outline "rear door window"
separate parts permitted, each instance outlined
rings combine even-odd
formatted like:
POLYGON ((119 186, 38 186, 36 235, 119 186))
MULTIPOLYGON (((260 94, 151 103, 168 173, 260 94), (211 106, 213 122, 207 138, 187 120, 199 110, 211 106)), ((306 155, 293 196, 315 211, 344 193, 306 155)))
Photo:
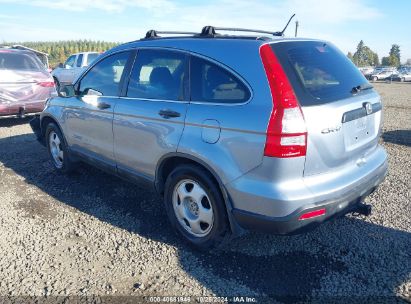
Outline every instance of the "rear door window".
MULTIPOLYGON (((344 54, 331 44, 318 41, 297 41, 295 42, 285 42, 275 43, 271 45, 273 50, 280 61, 288 77, 292 83, 300 103, 304 106, 328 103, 342 99, 351 97, 353 94, 353 88, 360 86, 364 89, 371 88, 368 82, 358 69, 344 54)), ((363 89, 362 93, 367 92, 363 89)))
POLYGON ((191 69, 190 74, 190 78, 191 100, 194 101, 216 103, 239 103, 247 101, 251 95, 248 88, 237 77, 227 70, 220 66, 207 60, 200 58, 196 56, 192 56, 190 65, 191 69))
POLYGON ((164 50, 154 50, 144 49, 138 51, 131 75, 127 93, 127 97, 147 99, 170 100, 184 100, 184 80, 186 76, 186 54, 179 52, 164 50))

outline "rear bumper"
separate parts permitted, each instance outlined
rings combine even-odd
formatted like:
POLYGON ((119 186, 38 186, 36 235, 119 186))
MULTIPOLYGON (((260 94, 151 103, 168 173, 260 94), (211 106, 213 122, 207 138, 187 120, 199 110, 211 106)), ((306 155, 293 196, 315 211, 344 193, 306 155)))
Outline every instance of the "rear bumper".
MULTIPOLYGON (((232 184, 227 188, 233 202, 232 217, 242 228, 267 232, 277 234, 294 234, 309 230, 328 220, 353 212, 364 199, 377 188, 386 176, 388 168, 386 154, 382 147, 378 147, 373 158, 369 165, 344 175, 333 174, 339 176, 334 179, 330 177, 312 177, 304 178, 298 182, 296 181, 286 183, 285 186, 271 185, 259 186, 257 191, 252 192, 257 186, 249 185, 247 190, 240 190, 234 186, 242 187, 244 183, 239 180, 232 184), (319 209, 326 209, 325 215, 303 220, 298 220, 302 214, 319 209)), ((263 183, 260 179, 259 184, 263 183)))
POLYGON ((325 204, 320 206, 303 208, 294 212, 288 216, 282 217, 271 217, 236 209, 232 211, 235 220, 242 228, 280 235, 291 235, 306 232, 316 228, 321 224, 329 220, 343 216, 348 213, 356 211, 367 195, 371 194, 376 188, 374 188, 362 196, 350 201, 343 200, 325 204), (299 217, 308 212, 323 208, 326 210, 325 215, 311 218, 311 219, 300 220, 299 217))
POLYGON ((0 106, 0 116, 9 116, 25 114, 34 113, 38 113, 43 111, 45 104, 45 100, 41 100, 43 101, 29 101, 25 102, 21 101, 17 101, 8 103, 1 103, 0 106))

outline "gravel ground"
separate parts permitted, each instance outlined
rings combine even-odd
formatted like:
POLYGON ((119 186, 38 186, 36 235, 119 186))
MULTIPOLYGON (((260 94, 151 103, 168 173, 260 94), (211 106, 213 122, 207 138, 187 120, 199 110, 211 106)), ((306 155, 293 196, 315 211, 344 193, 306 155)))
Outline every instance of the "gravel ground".
POLYGON ((70 176, 59 175, 53 170, 44 147, 37 143, 26 120, 0 119, 0 297, 0 302, 13 299, 17 296, 90 296, 101 301, 105 299, 127 299, 99 297, 108 295, 133 297, 128 299, 137 300, 137 296, 191 296, 191 302, 198 296, 253 296, 260 300, 273 297, 280 302, 286 300, 285 296, 294 296, 298 299, 346 301, 356 299, 363 301, 393 301, 395 296, 411 300, 411 209, 410 200, 411 178, 411 84, 392 84, 378 83, 374 86, 381 94, 385 103, 383 144, 389 153, 389 173, 387 179, 368 200, 374 207, 372 216, 366 218, 349 216, 325 224, 316 230, 307 234, 288 237, 251 233, 235 240, 224 250, 204 254, 191 250, 170 231, 161 201, 150 191, 106 174, 87 166, 70 176))

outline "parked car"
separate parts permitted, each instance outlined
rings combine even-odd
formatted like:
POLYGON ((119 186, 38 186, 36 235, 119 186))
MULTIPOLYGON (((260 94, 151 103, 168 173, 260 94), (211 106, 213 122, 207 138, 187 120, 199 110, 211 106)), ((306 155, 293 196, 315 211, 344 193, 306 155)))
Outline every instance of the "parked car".
POLYGON ((397 73, 397 70, 395 69, 383 69, 383 70, 375 72, 372 75, 371 73, 370 79, 373 81, 384 80, 388 78, 397 73))
POLYGON ((375 71, 374 67, 360 67, 358 68, 363 75, 367 78, 375 71))
POLYGON ((164 208, 172 226, 185 240, 202 249, 218 246, 232 235, 237 235, 250 228, 277 234, 291 234, 306 231, 325 221, 354 211, 366 215, 370 214, 370 206, 363 203, 365 197, 374 191, 387 173, 387 154, 378 142, 381 131, 382 102, 379 95, 349 59, 328 41, 275 37, 219 35, 214 27, 205 27, 202 32, 191 37, 159 37, 155 31, 148 32, 146 38, 113 48, 97 60, 71 85, 60 89, 60 96, 49 100, 44 111, 30 123, 40 142, 46 145, 53 165, 60 172, 72 171, 79 161, 84 161, 123 177, 130 181, 143 181, 154 187, 164 200, 164 208))
POLYGON ((64 64, 61 64, 55 69, 51 73, 54 79, 56 86, 71 84, 84 70, 88 66, 101 54, 97 52, 82 52, 71 55, 64 64))
POLYGON ((23 116, 28 113, 41 112, 44 107, 45 101, 53 95, 56 95, 53 79, 42 63, 32 51, 7 48, 0 48, 0 116, 11 115, 18 115, 23 116))
POLYGON ((411 81, 411 70, 410 72, 402 71, 404 72, 400 73, 394 75, 390 77, 389 76, 389 80, 396 81, 406 82, 407 81, 411 81))

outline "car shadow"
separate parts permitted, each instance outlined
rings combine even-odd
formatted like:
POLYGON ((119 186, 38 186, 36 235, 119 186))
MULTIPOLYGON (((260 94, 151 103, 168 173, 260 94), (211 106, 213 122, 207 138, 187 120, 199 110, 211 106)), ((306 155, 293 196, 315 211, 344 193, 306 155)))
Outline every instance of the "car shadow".
POLYGON ((34 117, 32 116, 27 116, 23 118, 13 117, 0 118, 0 128, 5 127, 11 127, 19 125, 26 124, 34 117))
POLYGON ((288 303, 296 301, 313 299, 319 292, 330 295, 323 301, 336 300, 350 300, 359 295, 366 295, 379 300, 381 295, 390 299, 395 296, 397 288, 411 277, 410 254, 411 234, 406 232, 370 223, 360 219, 349 217, 330 222, 310 233, 294 236, 277 236, 255 233, 251 233, 234 240, 224 249, 207 253, 203 253, 193 250, 170 230, 162 203, 155 193, 138 185, 131 184, 88 166, 81 167, 78 171, 70 175, 62 175, 55 172, 49 161, 46 149, 37 143, 33 134, 26 134, 7 138, 0 139, 0 162, 7 168, 24 178, 24 182, 35 186, 60 202, 109 224, 135 234, 176 247, 181 268, 202 285, 219 296, 246 296, 242 294, 233 294, 236 285, 250 291, 250 295, 257 295, 270 302, 276 301, 288 303), (342 292, 348 283, 352 286, 348 294, 342 292))
POLYGON ((383 133, 382 137, 385 142, 402 145, 410 147, 411 145, 411 130, 393 130, 391 131, 387 131, 383 133))

